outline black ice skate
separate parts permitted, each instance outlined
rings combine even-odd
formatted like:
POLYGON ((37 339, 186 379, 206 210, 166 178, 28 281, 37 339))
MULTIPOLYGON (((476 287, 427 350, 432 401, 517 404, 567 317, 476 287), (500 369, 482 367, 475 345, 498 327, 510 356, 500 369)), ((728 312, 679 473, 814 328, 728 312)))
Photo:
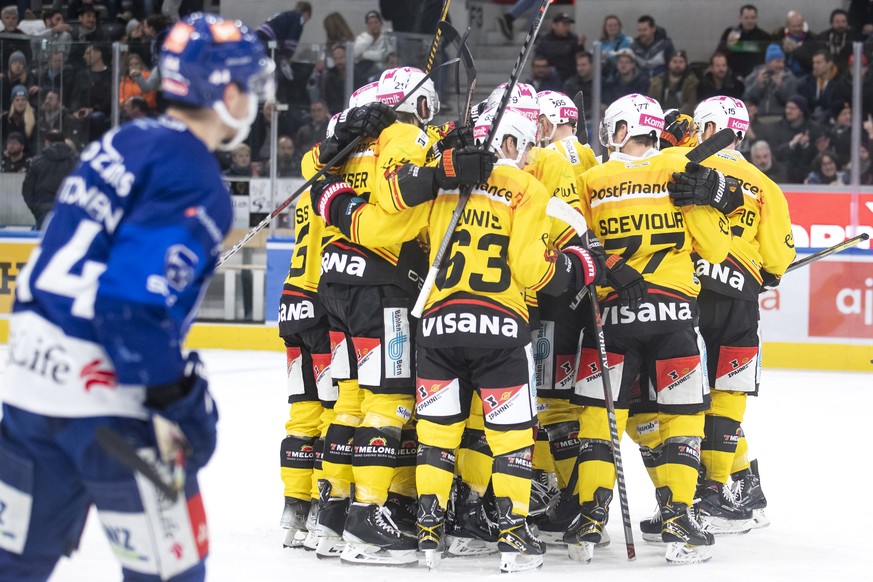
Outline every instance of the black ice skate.
POLYGON ((416 538, 404 534, 392 519, 390 509, 382 505, 353 502, 349 509, 343 537, 347 545, 340 558, 345 563, 376 565, 392 565, 401 566, 418 564, 418 559, 416 555, 417 543, 416 538))
POLYGON ((416 521, 416 517, 418 509, 418 504, 415 498, 402 495, 395 492, 389 492, 384 506, 390 510, 392 519, 401 531, 406 535, 410 537, 416 537, 417 533, 416 521))
POLYGON ((566 489, 561 492, 558 502, 548 511, 544 517, 536 522, 535 529, 539 538, 548 545, 566 545, 563 536, 580 513, 580 507, 577 495, 566 489))
POLYGON ((661 535, 662 525, 662 521, 660 508, 657 508, 651 518, 640 521, 640 527, 643 540, 647 542, 660 544, 664 542, 661 535))
POLYGON ((663 542, 667 543, 666 559, 668 563, 679 564, 690 564, 708 561, 711 557, 714 538, 710 533, 704 531, 694 515, 693 509, 686 504, 673 501, 672 493, 669 487, 664 486, 657 489, 656 494, 661 512, 662 522, 661 534, 663 542))
POLYGON ((431 570, 437 567, 446 547, 444 536, 445 522, 445 511, 439 504, 438 497, 432 493, 419 496, 418 505, 417 525, 418 531, 418 550, 424 553, 426 566, 431 570))
POLYGON ((288 548, 296 548, 303 547, 303 542, 306 536, 306 520, 309 509, 310 502, 295 498, 285 496, 285 503, 280 523, 280 527, 287 530, 285 536, 283 543, 283 547, 288 548))
POLYGON ((748 533, 753 525, 752 511, 738 505, 731 490, 727 485, 711 480, 705 480, 698 487, 694 503, 700 517, 700 522, 704 530, 715 535, 736 535, 748 533))
POLYGON ((732 488, 737 504, 746 509, 751 509, 754 522, 753 529, 766 527, 771 523, 765 512, 767 501, 761 487, 757 459, 752 461, 748 469, 732 474, 733 484, 732 488))
POLYGON ((319 489, 319 506, 316 531, 318 538, 316 549, 316 556, 320 559, 336 558, 340 556, 345 546, 342 536, 344 529, 349 500, 345 498, 330 498, 331 486, 329 481, 322 479, 318 481, 319 489))
POLYGON ((608 520, 608 507, 613 495, 612 491, 600 486, 594 493, 594 500, 582 503, 578 517, 570 525, 563 537, 563 541, 568 545, 568 554, 571 559, 583 563, 588 563, 592 560, 594 547, 603 542, 604 528, 608 520))
POLYGON ((507 497, 497 497, 496 502, 498 512, 500 533, 497 545, 501 554, 500 571, 504 573, 527 571, 541 568, 543 564, 543 556, 546 552, 546 545, 535 537, 528 527, 526 517, 512 513, 513 505, 511 499, 507 497))
POLYGON ((454 521, 447 530, 446 541, 448 556, 474 556, 492 554, 497 552, 497 540, 499 536, 498 518, 492 504, 488 503, 489 499, 481 496, 470 488, 466 483, 459 481, 456 488, 454 511, 454 521))

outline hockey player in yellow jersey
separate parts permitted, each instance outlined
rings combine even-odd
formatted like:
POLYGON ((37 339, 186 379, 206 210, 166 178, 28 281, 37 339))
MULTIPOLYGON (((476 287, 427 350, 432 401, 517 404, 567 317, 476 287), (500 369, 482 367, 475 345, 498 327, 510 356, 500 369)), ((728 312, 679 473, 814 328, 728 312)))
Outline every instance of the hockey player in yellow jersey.
POLYGON ((544 147, 557 150, 572 164, 576 176, 580 175, 598 163, 591 147, 587 144, 580 143, 576 136, 576 125, 578 121, 579 112, 572 100, 565 94, 553 91, 542 91, 536 95, 540 106, 540 114, 538 120, 539 138, 544 147))
MULTIPOLYGON (((745 438, 741 427, 748 395, 757 395, 760 371, 760 340, 758 295, 762 289, 774 287, 795 256, 788 205, 780 188, 735 150, 749 128, 749 117, 743 102, 728 96, 715 96, 701 102, 693 113, 698 141, 703 142, 725 127, 734 130, 736 136, 732 145, 707 159, 703 164, 739 180, 744 190, 742 205, 729 216, 732 239, 728 258, 720 263, 710 262, 696 254, 692 255, 703 288, 698 298, 701 333, 707 345, 709 378, 712 391, 712 407, 706 414, 705 436, 702 444, 701 459, 705 472, 699 486, 697 506, 705 529, 714 533, 742 533, 753 527, 763 527, 769 523, 763 511, 767 501, 761 492, 757 472, 750 469, 745 438), (735 499, 727 484, 732 473, 737 481, 747 480, 739 500, 735 499)), ((676 203, 699 204, 692 194, 676 203)), ((683 153, 683 148, 673 148, 668 153, 683 153)))
MULTIPOLYGON (((662 518, 662 540, 668 543, 667 561, 681 563, 708 560, 713 537, 702 530, 691 511, 696 485, 705 412, 711 401, 703 358, 705 349, 696 328, 698 282, 690 257, 692 247, 705 259, 718 263, 725 259, 731 241, 725 214, 709 206, 674 207, 667 189, 674 177, 684 178, 685 163, 681 158, 660 154, 656 146, 665 121, 659 103, 642 95, 634 94, 618 99, 607 108, 600 130, 602 144, 614 149, 608 161, 582 174, 580 193, 583 214, 607 255, 609 286, 598 289, 616 411, 619 436, 624 432, 632 399, 645 399, 652 410, 644 424, 636 415, 627 428, 650 454, 647 469, 654 483, 662 518), (648 378, 639 396, 630 394, 638 374, 648 378)), ((592 558, 594 545, 601 540, 615 479, 596 339, 584 332, 574 402, 584 406, 580 419, 579 498, 582 512, 564 536, 574 558, 587 563, 592 558)))

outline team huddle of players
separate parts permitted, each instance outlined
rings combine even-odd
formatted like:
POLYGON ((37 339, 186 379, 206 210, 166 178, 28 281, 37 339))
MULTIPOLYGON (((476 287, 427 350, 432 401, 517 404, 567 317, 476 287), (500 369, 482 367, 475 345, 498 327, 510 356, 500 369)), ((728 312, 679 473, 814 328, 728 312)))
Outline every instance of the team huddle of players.
POLYGON ((599 133, 610 154, 602 164, 576 136, 577 110, 569 96, 516 83, 502 112, 503 85, 472 110, 473 121, 429 126, 440 105, 432 83, 418 68, 391 69, 353 94, 348 109, 332 119, 327 138, 304 157, 304 179, 332 164, 295 207, 295 249, 281 299, 279 328, 286 346, 290 413, 281 450, 286 546, 313 549, 319 557, 366 564, 415 565, 423 551, 427 567, 436 567, 442 555, 499 555, 501 572, 540 568, 547 545, 566 546, 570 557, 586 564, 608 539, 604 531, 616 476, 589 288, 598 294, 618 430, 637 442, 654 487, 659 511, 641 524, 644 539, 666 543, 666 560, 677 564, 708 560, 714 534, 744 533, 767 524, 756 463, 750 463, 741 427, 747 396, 757 392, 760 371, 757 294, 777 283, 794 256, 788 207, 780 189, 734 150, 750 123, 742 101, 718 96, 700 103, 693 118, 663 111, 657 101, 634 93, 608 106, 599 133), (410 313, 459 201, 464 207, 420 318, 410 313), (684 155, 725 127, 735 131, 734 143, 698 165, 684 155), (553 196, 577 210, 589 226, 584 233, 545 214, 553 196))

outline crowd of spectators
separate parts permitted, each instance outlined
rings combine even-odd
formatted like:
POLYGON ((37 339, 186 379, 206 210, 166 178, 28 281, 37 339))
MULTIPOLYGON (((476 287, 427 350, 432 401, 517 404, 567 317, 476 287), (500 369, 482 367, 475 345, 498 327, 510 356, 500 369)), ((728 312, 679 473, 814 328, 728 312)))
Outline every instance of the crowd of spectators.
MULTIPOLYGON (((834 8, 827 23, 809 23, 797 9, 787 12, 784 25, 769 33, 758 26, 758 9, 749 3, 741 7, 737 23, 724 29, 707 62, 691 63, 681 45, 681 33, 675 39, 649 15, 638 16, 634 35, 625 31, 620 18, 612 14, 604 19, 601 33, 602 107, 630 93, 642 93, 656 99, 666 108, 690 115, 698 102, 718 94, 739 98, 747 105, 752 123, 741 153, 760 160, 759 167, 784 182, 819 184, 846 183, 851 156, 852 44, 857 41, 865 42, 861 77, 863 126, 860 175, 863 184, 873 184, 870 160, 873 149, 873 73, 867 64, 873 57, 873 0, 851 1, 847 9, 834 8)), ((539 90, 561 90, 572 97, 582 90, 589 120, 594 77, 593 56, 586 48, 586 38, 573 32, 574 19, 562 11, 552 17, 551 30, 539 36, 535 44, 529 81, 539 90)), ((513 23, 530 2, 521 0, 497 19, 501 30, 511 39, 513 23)))

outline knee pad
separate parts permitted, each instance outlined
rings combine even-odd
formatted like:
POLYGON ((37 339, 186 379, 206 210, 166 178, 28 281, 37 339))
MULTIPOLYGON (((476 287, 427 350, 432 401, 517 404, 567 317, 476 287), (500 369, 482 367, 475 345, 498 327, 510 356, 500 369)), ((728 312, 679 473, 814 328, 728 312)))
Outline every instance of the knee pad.
POLYGON ((586 439, 580 439, 579 458, 581 463, 593 461, 600 461, 612 464, 614 462, 612 450, 611 440, 609 441, 598 439, 586 439))
POLYGON ((495 455, 493 462, 493 474, 498 474, 507 475, 530 481, 532 472, 531 465, 531 450, 529 446, 521 449, 499 455, 495 455))
POLYGON ((533 431, 530 429, 522 429, 502 431, 498 431, 486 428, 485 435, 494 457, 501 455, 506 455, 513 451, 528 450, 529 453, 534 444, 533 431))
POLYGON ((340 465, 350 465, 352 460, 355 431, 355 426, 351 426, 344 424, 335 423, 330 425, 326 433, 322 459, 324 463, 330 463, 340 465))
POLYGON ((732 454, 736 452, 738 442, 742 435, 742 430, 739 422, 726 417, 707 415, 705 419, 704 432, 705 435, 701 445, 704 450, 715 451, 732 454))
POLYGON ((711 407, 706 413, 707 416, 719 416, 728 418, 734 420, 740 424, 743 420, 748 397, 746 393, 731 392, 727 392, 716 390, 711 391, 711 407))
POLYGON ((556 462, 572 458, 578 457, 581 442, 579 438, 579 424, 578 420, 570 421, 547 425, 545 429, 548 435, 553 456, 556 462))
POLYGON ((448 425, 440 425, 424 419, 419 419, 416 428, 419 446, 427 446, 445 449, 454 450, 459 446, 464 430, 464 422, 460 422, 448 425))
POLYGON ((683 436, 681 437, 672 437, 666 440, 662 448, 666 454, 666 463, 684 465, 692 468, 697 471, 700 464, 700 449, 702 438, 694 436, 694 437, 683 436))
POLYGON ((316 401, 302 401, 290 404, 289 419, 285 424, 287 434, 291 435, 315 437, 319 434, 320 421, 323 410, 321 403, 316 401))

